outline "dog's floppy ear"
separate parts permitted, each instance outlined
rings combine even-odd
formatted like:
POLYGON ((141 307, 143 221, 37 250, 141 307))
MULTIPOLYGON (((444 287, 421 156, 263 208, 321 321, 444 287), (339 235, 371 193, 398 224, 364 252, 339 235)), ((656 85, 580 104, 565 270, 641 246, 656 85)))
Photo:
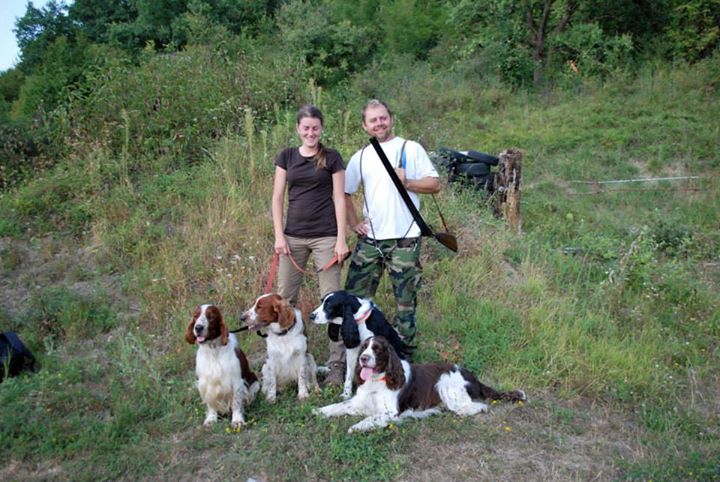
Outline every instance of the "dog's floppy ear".
POLYGON ((328 326, 328 335, 330 339, 334 342, 336 342, 340 341, 340 325, 338 325, 333 323, 329 323, 328 326))
POLYGON ((295 311, 286 299, 280 299, 274 302, 274 310, 276 311, 278 318, 278 323, 282 329, 289 329, 293 324, 295 320, 295 311))
POLYGON ((200 307, 197 307, 191 316, 191 319, 186 329, 185 333, 185 337, 186 341, 190 344, 196 344, 196 337, 194 331, 194 326, 197 319, 200 315, 200 307))
POLYGON ((190 344, 195 344, 196 342, 196 338, 194 332, 195 318, 192 318, 186 329, 185 333, 185 337, 186 341, 190 344))
POLYGON ((228 328, 224 321, 223 315, 219 312, 218 313, 220 319, 221 339, 221 343, 223 346, 228 344, 229 339, 229 335, 228 328))
POLYGON ((351 307, 347 304, 346 304, 343 309, 342 335, 346 348, 356 348, 360 343, 360 335, 359 330, 354 318, 354 314, 351 307))
POLYGON ((405 383, 405 376, 401 360, 392 346, 389 342, 384 341, 384 347, 387 352, 387 365, 385 370, 386 382, 387 387, 391 389, 397 389, 402 387, 405 383))

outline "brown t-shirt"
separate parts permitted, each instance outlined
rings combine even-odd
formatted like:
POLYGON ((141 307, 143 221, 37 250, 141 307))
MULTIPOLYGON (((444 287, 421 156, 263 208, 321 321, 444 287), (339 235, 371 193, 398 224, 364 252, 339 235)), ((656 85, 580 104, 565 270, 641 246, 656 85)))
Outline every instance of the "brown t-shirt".
POLYGON ((325 147, 326 155, 326 168, 316 168, 313 158, 308 158, 301 155, 297 147, 283 149, 274 164, 287 172, 288 198, 288 208, 284 233, 289 236, 302 237, 320 237, 337 235, 337 226, 333 196, 332 174, 345 169, 342 158, 338 151, 325 147))

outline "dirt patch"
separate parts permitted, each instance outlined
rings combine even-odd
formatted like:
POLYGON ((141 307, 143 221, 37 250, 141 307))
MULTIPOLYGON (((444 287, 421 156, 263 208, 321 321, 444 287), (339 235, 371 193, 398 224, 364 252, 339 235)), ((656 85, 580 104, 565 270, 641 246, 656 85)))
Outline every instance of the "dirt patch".
POLYGON ((129 306, 122 294, 119 276, 102 272, 98 265, 93 249, 68 240, 58 241, 47 235, 47 237, 29 240, 16 240, 0 237, 0 309, 13 318, 21 316, 25 311, 29 302, 38 291, 53 286, 64 286, 74 293, 84 296, 90 296, 101 293, 113 304, 121 318, 128 312, 137 313, 137 306, 129 306))
POLYGON ((617 462, 623 459, 636 460, 642 451, 637 428, 626 415, 587 401, 571 402, 557 400, 548 395, 536 396, 523 406, 493 405, 489 413, 468 419, 451 418, 450 423, 459 425, 454 439, 438 445, 431 432, 417 438, 404 480, 424 481, 487 480, 503 481, 530 480, 615 480, 621 475, 617 462))

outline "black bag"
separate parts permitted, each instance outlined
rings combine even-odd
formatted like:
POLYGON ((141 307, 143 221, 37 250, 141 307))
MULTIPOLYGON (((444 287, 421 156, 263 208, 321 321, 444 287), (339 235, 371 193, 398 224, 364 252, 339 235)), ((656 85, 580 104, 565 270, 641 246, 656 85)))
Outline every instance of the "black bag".
POLYGON ((6 373, 10 376, 15 376, 24 371, 35 371, 35 358, 23 343, 15 332, 5 332, 0 334, 0 383, 4 380, 6 373))
POLYGON ((497 157, 477 151, 457 151, 442 147, 439 151, 441 164, 445 165, 448 171, 448 182, 458 182, 472 186, 479 191, 486 191, 490 193, 494 192, 494 173, 490 167, 498 165, 499 161, 497 157))

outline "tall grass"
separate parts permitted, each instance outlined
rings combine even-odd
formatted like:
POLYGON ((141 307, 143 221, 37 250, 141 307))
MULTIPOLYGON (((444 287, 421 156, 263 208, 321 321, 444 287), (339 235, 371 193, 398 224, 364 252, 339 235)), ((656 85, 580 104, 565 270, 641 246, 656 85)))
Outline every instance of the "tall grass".
MULTIPOLYGON (((429 239, 423 242, 425 277, 420 303, 418 359, 460 362, 496 385, 563 400, 584 399, 627 413, 641 425, 649 455, 624 467, 628 477, 658 476, 652 464, 673 450, 674 460, 710 474, 718 443, 715 432, 697 429, 718 421, 711 410, 720 326, 717 264, 720 260, 720 198, 717 179, 717 65, 708 62, 688 70, 668 68, 543 96, 511 91, 492 81, 482 85, 458 72, 436 72, 422 64, 403 69, 372 67, 388 81, 383 92, 360 80, 346 91, 325 92, 300 77, 302 87, 283 85, 272 99, 237 90, 254 83, 244 69, 263 69, 251 56, 235 63, 201 47, 152 59, 136 70, 120 65, 108 71, 87 103, 76 106, 73 152, 53 170, 0 198, 0 233, 4 236, 72 234, 66 242, 92 246, 104 271, 120 278, 124 297, 136 302, 140 313, 115 318, 105 298, 82 299, 65 290, 36 293, 35 325, 15 323, 29 334, 55 314, 52 343, 35 342, 43 367, 39 376, 11 380, 0 386, 0 448, 15 461, 51 460, 73 478, 171 477, 179 468, 203 475, 203 451, 223 447, 241 459, 220 458, 217 469, 223 477, 253 476, 248 467, 275 478, 352 479, 371 463, 374 478, 399 478, 408 468, 401 456, 421 429, 412 425, 359 438, 346 438, 344 421, 317 421, 310 410, 335 396, 328 390, 297 406, 288 393, 274 408, 259 400, 249 411, 252 425, 241 433, 225 433, 223 425, 200 433, 201 405, 192 385, 193 350, 181 337, 192 307, 203 302, 219 303, 231 324, 257 295, 266 280, 272 244, 270 209, 274 155, 294 141, 294 107, 286 102, 316 102, 326 113, 325 140, 347 158, 366 141, 358 111, 365 97, 380 95, 396 107, 398 134, 423 140, 430 151, 441 145, 496 153, 510 146, 524 149, 523 235, 508 232, 475 192, 448 187, 438 196, 445 215, 460 241, 460 254, 451 254, 429 239), (650 190, 593 194, 569 182, 673 173, 703 176, 690 193, 665 184, 650 190), (299 450, 304 456, 279 468, 260 454, 269 450, 299 450), (663 447, 663 438, 673 439, 672 448, 663 447), (159 110, 146 103, 161 98, 159 110)), ((264 344, 255 337, 242 337, 241 343, 258 369, 264 344)), ((326 347, 324 331, 310 327, 311 349, 322 362, 326 347)), ((300 298, 305 312, 317 302, 315 281, 307 281, 300 298)), ((393 299, 385 279, 375 300, 392 315, 393 299)), ((455 422, 443 418, 434 437, 449 437, 455 422)), ((438 221, 426 202, 424 211, 433 224, 438 221)))

